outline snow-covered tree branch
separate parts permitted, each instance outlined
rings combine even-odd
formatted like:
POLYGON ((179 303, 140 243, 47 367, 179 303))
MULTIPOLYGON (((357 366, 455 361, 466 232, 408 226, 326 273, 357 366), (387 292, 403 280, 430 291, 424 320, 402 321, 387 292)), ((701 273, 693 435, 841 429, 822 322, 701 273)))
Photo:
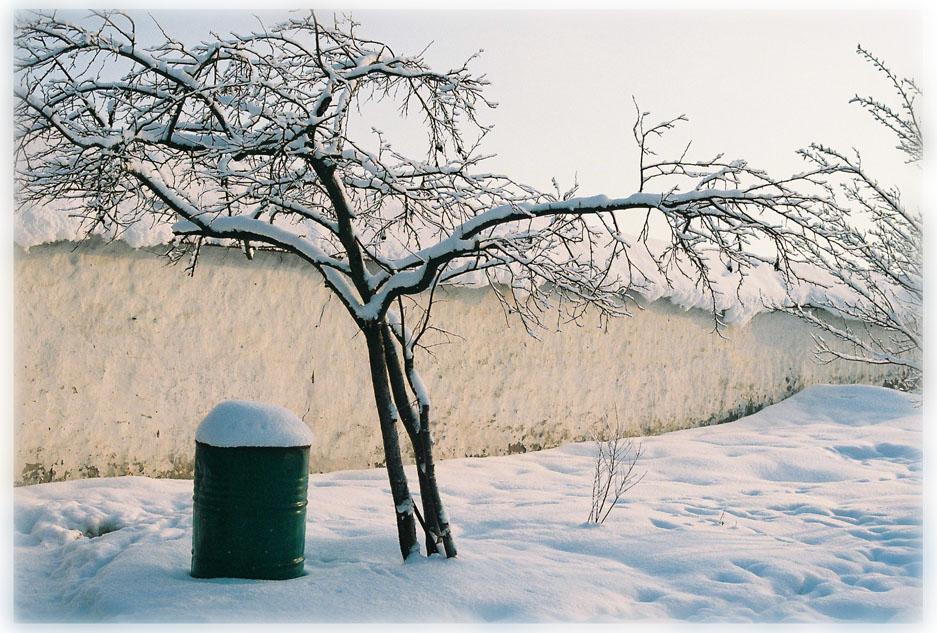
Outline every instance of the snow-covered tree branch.
POLYGON ((685 120, 685 116, 655 124, 639 108, 633 130, 640 158, 635 191, 619 196, 576 197, 576 188, 545 193, 483 168, 482 141, 489 129, 478 119, 481 110, 495 106, 484 98, 485 79, 464 65, 439 73, 420 55, 405 55, 360 35, 360 26, 347 17, 325 26, 313 14, 249 34, 218 37, 190 47, 166 35, 159 45, 141 46, 129 16, 103 12, 79 25, 43 13, 20 19, 16 26, 15 78, 18 197, 23 203, 65 202, 86 221, 87 231, 116 235, 137 222, 166 222, 177 236, 170 256, 196 255, 203 239, 238 242, 249 258, 256 244, 294 253, 315 268, 365 336, 403 557, 417 550, 414 513, 425 532, 427 553, 456 553, 433 470, 430 398, 416 368, 414 351, 427 328, 437 285, 469 280, 489 282, 508 313, 516 315, 532 334, 547 324, 547 315, 558 307, 577 320, 590 308, 608 316, 628 314, 626 296, 652 276, 688 276, 712 295, 714 328, 722 327, 714 278, 729 269, 741 282, 754 266, 769 264, 792 282, 808 257, 802 244, 826 245, 836 220, 836 206, 817 204, 827 196, 826 176, 842 167, 819 160, 813 170, 778 180, 738 159, 658 159, 653 144, 685 120), (422 157, 404 155, 381 131, 361 125, 371 106, 384 102, 421 124, 426 148, 422 157), (397 421, 403 425, 417 459, 422 515, 411 497, 400 454, 397 421), (651 234, 660 234, 661 246, 652 246, 651 234))
MULTIPOLYGON (((814 144, 800 152, 811 164, 821 169, 834 170, 843 177, 839 184, 839 199, 830 206, 828 234, 834 236, 831 241, 805 242, 808 252, 839 286, 850 290, 850 297, 844 300, 831 295, 810 305, 828 310, 844 318, 832 322, 803 307, 793 308, 794 312, 827 334, 816 336, 818 358, 823 361, 837 359, 896 366, 907 371, 909 389, 919 385, 923 364, 923 284, 922 251, 923 219, 921 210, 907 207, 898 189, 881 184, 865 167, 857 150, 847 153, 821 144, 814 144), (859 330, 846 319, 862 325, 859 330)), ((923 157, 923 135, 917 112, 917 101, 922 92, 913 80, 897 76, 880 60, 860 46, 857 53, 885 76, 894 92, 895 105, 876 98, 855 96, 853 100, 896 137, 898 150, 904 155, 908 164, 917 166, 923 157)))

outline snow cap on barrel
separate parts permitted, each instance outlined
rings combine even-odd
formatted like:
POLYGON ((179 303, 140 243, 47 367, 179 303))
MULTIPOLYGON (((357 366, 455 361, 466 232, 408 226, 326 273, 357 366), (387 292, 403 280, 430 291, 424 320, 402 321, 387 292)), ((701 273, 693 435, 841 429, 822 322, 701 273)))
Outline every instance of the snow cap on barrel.
POLYGON ((229 400, 217 404, 198 426, 195 438, 197 442, 221 448, 238 447, 309 447, 313 441, 313 434, 309 427, 290 411, 282 407, 256 402, 237 400, 229 400))

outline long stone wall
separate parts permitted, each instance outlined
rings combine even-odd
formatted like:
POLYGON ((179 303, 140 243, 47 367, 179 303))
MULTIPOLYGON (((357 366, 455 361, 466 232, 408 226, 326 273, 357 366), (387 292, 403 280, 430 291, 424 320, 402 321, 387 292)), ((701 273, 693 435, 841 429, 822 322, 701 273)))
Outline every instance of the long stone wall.
MULTIPOLYGON (((216 402, 232 398, 256 400, 288 407, 316 433, 310 464, 314 471, 370 467, 382 462, 380 434, 373 411, 365 345, 347 314, 306 266, 292 257, 262 251, 250 262, 239 251, 205 247, 194 278, 149 250, 101 243, 59 243, 15 250, 15 388, 15 470, 17 483, 127 474, 191 478, 195 427, 216 402)), ((789 315, 766 313, 716 336, 706 313, 684 312, 663 299, 601 329, 595 319, 532 339, 518 322, 507 322, 490 290, 458 289, 445 292, 434 311, 435 324, 463 338, 421 356, 423 377, 433 400, 438 457, 493 455, 538 449, 587 438, 601 419, 614 414, 639 435, 723 421, 754 410, 814 383, 883 383, 883 372, 850 363, 815 364, 808 327, 789 315)))

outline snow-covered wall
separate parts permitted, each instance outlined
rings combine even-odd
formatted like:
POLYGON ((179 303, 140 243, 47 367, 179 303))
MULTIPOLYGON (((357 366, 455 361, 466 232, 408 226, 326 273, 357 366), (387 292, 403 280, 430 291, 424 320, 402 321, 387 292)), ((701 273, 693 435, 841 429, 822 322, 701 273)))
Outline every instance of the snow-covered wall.
MULTIPOLYGON (((312 271, 292 257, 262 251, 250 262, 237 250, 205 247, 194 278, 150 251, 121 244, 59 242, 15 251, 15 474, 19 483, 125 474, 191 477, 195 427, 217 402, 230 399, 249 399, 286 407, 301 417, 315 433, 310 466, 316 471, 373 466, 382 462, 380 434, 373 410, 365 344, 341 306, 329 296, 312 271)), ((848 363, 815 364, 808 327, 789 315, 763 312, 743 326, 731 326, 719 337, 704 311, 684 311, 666 300, 655 301, 629 319, 617 319, 600 329, 595 320, 532 340, 517 322, 507 323, 493 295, 487 290, 466 288, 447 291, 434 310, 435 324, 464 338, 418 359, 433 401, 438 457, 493 455, 538 449, 589 437, 591 429, 612 412, 637 433, 646 434, 721 421, 752 411, 816 382, 883 383, 883 372, 848 363)))

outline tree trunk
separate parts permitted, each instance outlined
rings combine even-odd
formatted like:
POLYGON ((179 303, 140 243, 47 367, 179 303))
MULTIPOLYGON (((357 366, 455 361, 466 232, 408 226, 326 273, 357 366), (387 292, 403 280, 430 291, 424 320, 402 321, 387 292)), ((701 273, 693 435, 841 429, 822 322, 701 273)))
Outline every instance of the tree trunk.
MULTIPOLYGON (((443 508, 436 478, 432 450, 433 442, 430 432, 429 404, 420 404, 419 417, 409 405, 404 374, 389 327, 385 324, 383 329, 386 360, 395 402, 413 447, 419 480, 425 527, 428 556, 439 551, 438 544, 442 544, 447 558, 455 557, 457 552, 451 533, 447 516, 443 508)), ((405 364, 408 374, 415 374, 412 357, 405 355, 405 364)))
POLYGON ((434 461, 432 452, 433 440, 429 430, 430 418, 428 405, 420 408, 420 419, 421 423, 420 434, 423 438, 421 444, 424 451, 422 460, 426 468, 425 476, 427 484, 427 492, 431 497, 435 506, 436 518, 440 536, 447 558, 457 557, 457 552, 450 529, 448 517, 442 505, 435 473, 434 461))
POLYGON ((427 557, 440 552, 437 543, 440 539, 440 530, 438 525, 436 508, 428 485, 421 437, 419 433, 419 419, 410 404, 405 380, 392 334, 386 323, 383 328, 383 340, 386 360, 392 393, 396 407, 414 450, 420 491, 427 557))
POLYGON ((372 382, 382 435, 386 467, 395 508, 400 549, 405 561, 413 552, 419 552, 414 519, 414 506, 409 491, 400 450, 396 426, 397 416, 391 397, 380 326, 364 329, 368 348, 372 382))

